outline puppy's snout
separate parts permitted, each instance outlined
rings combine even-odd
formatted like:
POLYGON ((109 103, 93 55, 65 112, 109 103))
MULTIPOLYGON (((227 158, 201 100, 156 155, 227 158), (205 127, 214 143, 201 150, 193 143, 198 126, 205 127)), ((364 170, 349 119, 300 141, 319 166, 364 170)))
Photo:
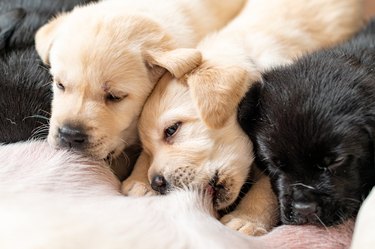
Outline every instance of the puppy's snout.
POLYGON ((71 148, 78 149, 82 149, 87 142, 88 138, 88 137, 83 128, 70 125, 65 125, 58 129, 58 135, 60 143, 61 146, 71 148))
POLYGON ((317 211, 317 204, 314 202, 296 202, 293 204, 294 212, 302 216, 307 217, 305 216, 310 216, 316 213, 317 211))
POLYGON ((152 178, 152 182, 151 185, 152 189, 162 194, 165 194, 167 192, 168 186, 169 185, 165 178, 164 177, 160 175, 157 175, 152 178))

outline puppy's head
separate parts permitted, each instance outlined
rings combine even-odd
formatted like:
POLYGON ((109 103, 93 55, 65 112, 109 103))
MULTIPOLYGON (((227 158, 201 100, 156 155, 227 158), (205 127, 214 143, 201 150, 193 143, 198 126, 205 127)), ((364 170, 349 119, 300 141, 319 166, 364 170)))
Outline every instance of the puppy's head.
POLYGON ((179 80, 168 73, 159 81, 146 103, 142 112, 139 125, 140 135, 144 151, 149 157, 150 167, 148 174, 149 181, 154 189, 163 193, 174 187, 185 187, 196 186, 205 188, 210 185, 214 191, 214 204, 216 209, 221 209, 230 205, 237 197, 241 188, 248 176, 250 166, 253 160, 252 151, 252 144, 240 128, 236 120, 236 104, 241 98, 241 91, 247 84, 250 77, 240 69, 234 68, 223 68, 207 67, 204 63, 179 80))
POLYGON ((127 15, 119 10, 113 10, 109 16, 104 2, 97 4, 76 8, 72 12, 58 16, 40 29, 36 36, 36 48, 43 61, 51 66, 50 71, 53 77, 53 89, 54 93, 48 140, 50 144, 59 147, 68 147, 100 159, 118 155, 127 145, 135 142, 137 138, 136 124, 144 102, 157 81, 167 69, 177 75, 181 74, 192 64, 200 62, 200 55, 195 53, 191 54, 191 50, 185 49, 171 51, 175 46, 174 41, 157 25, 152 21, 144 17, 127 15), (170 57, 176 58, 174 65, 168 65, 170 57), (184 60, 186 56, 190 61, 184 60))
POLYGON ((354 69, 345 60, 337 59, 333 60, 328 57, 313 56, 302 60, 291 67, 274 70, 264 75, 264 84, 251 89, 240 106, 239 113, 240 124, 250 135, 254 144, 258 164, 268 169, 274 189, 279 199, 282 222, 286 224, 316 224, 333 225, 355 215, 364 197, 374 183, 374 143, 373 130, 368 119, 373 103, 369 96, 373 96, 375 90, 366 72, 360 68, 354 69), (253 100, 258 95, 258 101, 253 100))

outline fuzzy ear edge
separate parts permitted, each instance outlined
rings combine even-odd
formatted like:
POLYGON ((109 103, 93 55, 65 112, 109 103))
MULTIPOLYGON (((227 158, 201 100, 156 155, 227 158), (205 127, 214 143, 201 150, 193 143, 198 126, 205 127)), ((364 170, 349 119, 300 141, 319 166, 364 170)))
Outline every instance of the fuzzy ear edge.
POLYGON ((37 32, 35 36, 35 46, 36 50, 44 63, 48 65, 50 63, 49 58, 50 52, 53 42, 55 39, 57 35, 60 26, 64 21, 66 19, 67 15, 66 13, 63 13, 50 20, 47 24, 43 25, 37 32))

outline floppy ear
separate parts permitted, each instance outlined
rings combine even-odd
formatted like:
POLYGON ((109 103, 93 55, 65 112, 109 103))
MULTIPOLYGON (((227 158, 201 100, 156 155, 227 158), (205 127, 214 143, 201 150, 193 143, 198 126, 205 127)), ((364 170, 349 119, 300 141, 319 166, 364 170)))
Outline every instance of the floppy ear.
POLYGON ((197 67, 201 64, 202 57, 200 52, 196 49, 186 48, 179 48, 174 50, 162 51, 148 51, 144 54, 144 58, 149 67, 152 72, 160 77, 166 70, 170 72, 175 78, 180 78, 189 72, 197 67))
POLYGON ((0 49, 2 49, 5 47, 8 40, 12 34, 18 24, 18 23, 22 21, 26 14, 26 12, 21 8, 16 8, 1 14, 0 17, 0 49))
POLYGON ((35 46, 38 53, 41 58, 45 64, 49 64, 49 55, 51 47, 55 38, 57 34, 58 29, 61 24, 66 18, 67 14, 61 14, 51 20, 37 31, 35 38, 35 46))
POLYGON ((187 79, 187 83, 191 91, 192 97, 197 107, 201 117, 208 127, 217 129, 223 127, 229 117, 235 114, 239 103, 252 83, 260 79, 260 73, 255 70, 248 70, 241 67, 234 66, 224 67, 217 67, 201 66, 200 68, 192 72, 187 79))
POLYGON ((253 129, 253 127, 255 124, 255 120, 259 115, 259 111, 260 95, 263 87, 263 83, 259 81, 258 81, 253 84, 252 84, 239 104, 237 112, 237 118, 238 122, 242 128, 247 134, 251 134, 253 129))

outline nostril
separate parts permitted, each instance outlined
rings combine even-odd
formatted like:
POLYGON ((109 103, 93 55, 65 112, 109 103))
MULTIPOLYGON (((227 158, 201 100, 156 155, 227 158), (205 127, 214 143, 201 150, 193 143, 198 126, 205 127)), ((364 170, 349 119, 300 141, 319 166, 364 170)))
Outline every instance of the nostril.
POLYGON ((293 204, 294 209, 298 214, 306 216, 314 214, 317 212, 317 204, 314 202, 297 202, 293 204))
POLYGON ((159 175, 157 175, 153 177, 151 185, 152 189, 153 189, 158 192, 162 194, 165 194, 167 190, 167 185, 168 185, 166 180, 163 176, 159 175))
POLYGON ((58 129, 58 135, 60 140, 62 144, 71 147, 78 147, 83 145, 87 140, 87 134, 85 133, 83 128, 76 127, 68 125, 66 125, 58 129))

